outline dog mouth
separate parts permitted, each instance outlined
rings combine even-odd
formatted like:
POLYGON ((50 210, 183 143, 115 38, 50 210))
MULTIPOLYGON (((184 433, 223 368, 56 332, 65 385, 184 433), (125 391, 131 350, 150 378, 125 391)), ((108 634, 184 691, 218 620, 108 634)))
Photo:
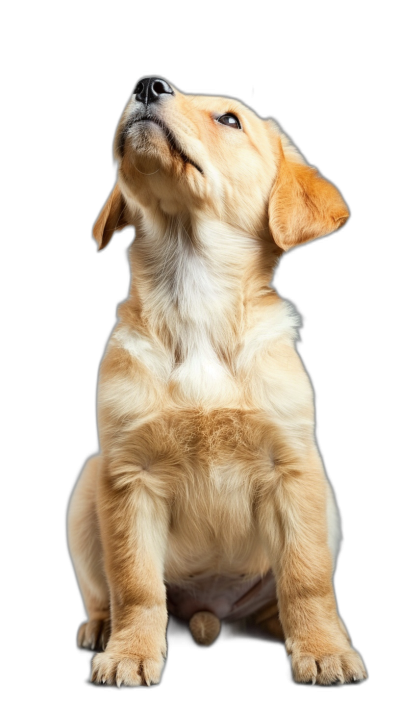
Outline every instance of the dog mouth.
POLYGON ((134 124, 146 122, 154 123, 162 129, 167 140, 171 150, 174 154, 179 156, 184 163, 192 165, 202 176, 204 173, 201 167, 195 162, 184 152, 172 131, 170 129, 161 119, 153 115, 144 115, 137 117, 132 117, 125 126, 119 138, 118 146, 121 156, 123 156, 125 143, 129 131, 134 124))

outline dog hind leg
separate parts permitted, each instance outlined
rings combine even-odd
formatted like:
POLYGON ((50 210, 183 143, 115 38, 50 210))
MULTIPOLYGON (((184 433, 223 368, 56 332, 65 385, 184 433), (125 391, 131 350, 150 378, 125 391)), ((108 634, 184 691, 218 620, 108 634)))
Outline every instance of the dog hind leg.
POLYGON ((278 603, 276 600, 275 603, 269 604, 261 609, 250 618, 250 623, 255 625, 272 637, 281 641, 284 642, 285 638, 281 622, 279 616, 279 608, 278 603))
POLYGON ((70 550, 78 582, 88 616, 88 621, 83 623, 78 630, 77 642, 80 647, 88 648, 94 650, 104 650, 110 635, 110 611, 108 586, 104 572, 102 548, 97 518, 96 499, 97 477, 101 462, 101 456, 95 456, 88 460, 77 483, 71 498, 68 514, 68 538, 70 550))

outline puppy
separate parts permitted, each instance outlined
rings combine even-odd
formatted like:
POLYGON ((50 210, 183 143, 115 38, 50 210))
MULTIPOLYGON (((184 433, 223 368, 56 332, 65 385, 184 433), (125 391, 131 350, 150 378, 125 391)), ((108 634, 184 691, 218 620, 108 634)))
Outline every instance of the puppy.
POLYGON ((132 224, 137 232, 129 254, 133 278, 128 299, 122 305, 101 366, 98 392, 99 454, 88 461, 73 493, 69 514, 69 543, 88 618, 77 633, 79 646, 102 650, 92 662, 92 681, 130 685, 158 683, 166 654, 167 611, 188 620, 196 642, 210 644, 219 633, 220 621, 250 616, 286 642, 295 681, 328 684, 365 679, 366 672, 337 613, 332 577, 339 539, 338 512, 315 444, 313 393, 295 346, 298 322, 293 310, 270 286, 274 269, 284 250, 337 230, 348 219, 348 209, 337 189, 307 163, 274 122, 262 120, 239 101, 227 98, 184 95, 163 79, 149 76, 138 83, 120 121, 114 142, 119 177, 93 229, 100 250, 106 246, 115 231, 132 224))

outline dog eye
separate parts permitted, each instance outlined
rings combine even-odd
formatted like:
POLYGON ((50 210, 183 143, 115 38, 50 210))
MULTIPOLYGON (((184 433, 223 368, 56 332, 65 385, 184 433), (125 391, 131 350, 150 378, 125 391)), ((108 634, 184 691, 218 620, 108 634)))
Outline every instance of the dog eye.
POLYGON ((218 122, 227 126, 238 129, 241 129, 241 125, 238 118, 233 114, 230 113, 228 114, 223 115, 217 119, 218 122))

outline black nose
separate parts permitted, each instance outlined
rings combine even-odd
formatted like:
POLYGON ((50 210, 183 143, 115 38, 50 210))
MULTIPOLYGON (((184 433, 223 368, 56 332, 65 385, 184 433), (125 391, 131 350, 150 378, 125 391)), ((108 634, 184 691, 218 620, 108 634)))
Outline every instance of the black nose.
POLYGON ((158 100, 161 95, 166 94, 173 94, 173 89, 165 80, 155 77, 146 77, 138 82, 134 90, 134 94, 136 94, 136 99, 141 102, 147 105, 158 100))

